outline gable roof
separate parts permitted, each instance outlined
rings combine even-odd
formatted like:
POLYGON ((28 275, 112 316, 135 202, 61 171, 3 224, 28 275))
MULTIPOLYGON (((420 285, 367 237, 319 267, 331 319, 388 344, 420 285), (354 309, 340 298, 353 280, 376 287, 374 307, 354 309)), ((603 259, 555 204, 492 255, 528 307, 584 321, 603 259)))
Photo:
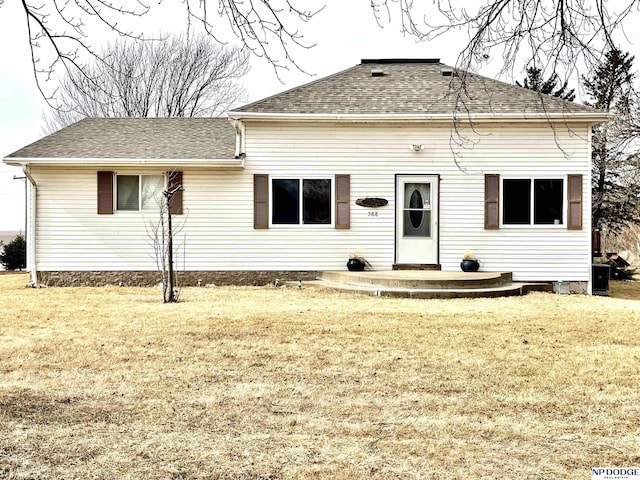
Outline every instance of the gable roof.
POLYGON ((234 159, 236 139, 234 125, 226 118, 86 118, 43 138, 5 157, 5 163, 16 164, 25 159, 110 159, 166 160, 234 159))
POLYGON ((437 59, 385 59, 381 60, 363 60, 359 65, 326 77, 236 109, 228 114, 233 118, 251 117, 255 114, 358 115, 439 115, 451 117, 454 113, 486 116, 515 115, 524 116, 557 115, 599 115, 604 117, 603 113, 593 108, 533 91, 525 88, 462 71, 443 64, 437 59), (460 96, 456 96, 460 82, 464 76, 465 85, 460 96))

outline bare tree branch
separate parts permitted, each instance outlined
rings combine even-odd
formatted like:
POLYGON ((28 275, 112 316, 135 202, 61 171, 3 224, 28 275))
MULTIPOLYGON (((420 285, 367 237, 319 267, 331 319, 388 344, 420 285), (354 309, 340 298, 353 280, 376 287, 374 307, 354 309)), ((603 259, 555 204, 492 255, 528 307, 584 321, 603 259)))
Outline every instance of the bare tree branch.
POLYGON ((225 39, 220 23, 226 23, 232 35, 238 38, 247 51, 263 58, 272 65, 276 73, 291 66, 303 71, 296 59, 300 49, 311 49, 315 44, 307 42, 298 27, 310 21, 323 7, 311 9, 301 0, 216 0, 216 2, 203 0, 186 0, 160 1, 147 4, 139 0, 21 0, 20 4, 26 21, 34 75, 39 88, 45 99, 51 101, 56 92, 45 92, 44 84, 62 73, 69 75, 84 71, 87 63, 101 57, 91 42, 92 38, 103 39, 106 33, 112 38, 126 38, 138 40, 153 40, 144 34, 141 19, 156 11, 166 8, 177 7, 184 15, 176 19, 178 24, 183 22, 189 37, 194 24, 201 28, 219 44, 226 44, 229 39, 225 39))
POLYGON ((514 79, 516 66, 523 64, 523 60, 531 59, 527 66, 535 66, 542 69, 545 76, 555 72, 566 79, 576 72, 576 68, 595 67, 602 58, 605 52, 616 46, 615 36, 624 35, 623 24, 633 14, 639 12, 640 0, 620 0, 616 2, 601 0, 500 0, 468 3, 464 6, 454 6, 452 0, 436 0, 431 7, 408 0, 372 0, 372 12, 377 22, 384 23, 381 12, 386 12, 389 23, 396 17, 403 33, 413 36, 422 41, 429 40, 450 33, 459 35, 461 31, 466 31, 469 40, 457 59, 457 67, 464 70, 475 71, 492 59, 501 63, 500 74, 514 79))
POLYGON ((47 101, 51 100, 55 94, 46 94, 42 84, 60 73, 59 69, 68 74, 83 71, 86 56, 98 57, 88 41, 88 31, 97 25, 121 36, 139 39, 143 36, 120 28, 117 21, 123 18, 138 18, 147 14, 150 9, 138 0, 132 1, 119 0, 120 4, 113 3, 102 0, 58 0, 38 1, 20 0, 26 21, 34 75, 39 89, 47 101), (130 8, 132 4, 137 8, 130 8))

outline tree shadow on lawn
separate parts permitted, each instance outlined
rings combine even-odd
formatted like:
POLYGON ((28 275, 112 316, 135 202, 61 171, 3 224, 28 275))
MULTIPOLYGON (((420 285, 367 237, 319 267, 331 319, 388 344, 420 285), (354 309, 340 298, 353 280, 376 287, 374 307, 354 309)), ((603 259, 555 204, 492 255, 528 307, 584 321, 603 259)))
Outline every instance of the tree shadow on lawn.
POLYGON ((92 423, 104 423, 121 425, 131 421, 131 415, 117 402, 111 402, 107 405, 98 405, 89 399, 74 397, 64 397, 54 398, 36 393, 30 390, 18 390, 2 396, 0 400, 0 411, 5 420, 44 425, 50 425, 54 423, 66 425, 72 425, 92 423))
POLYGON ((617 299, 640 300, 640 281, 610 281, 610 296, 617 299))

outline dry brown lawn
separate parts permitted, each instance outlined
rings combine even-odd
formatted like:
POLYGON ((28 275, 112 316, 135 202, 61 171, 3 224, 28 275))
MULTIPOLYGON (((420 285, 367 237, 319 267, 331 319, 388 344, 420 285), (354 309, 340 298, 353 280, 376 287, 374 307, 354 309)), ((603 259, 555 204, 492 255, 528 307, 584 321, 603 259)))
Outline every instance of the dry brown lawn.
POLYGON ((25 288, 25 275, 0 275, 0 479, 419 479, 586 479, 594 466, 639 466, 640 300, 640 283, 615 285, 614 293, 625 298, 532 294, 521 298, 457 300, 400 300, 331 293, 311 288, 185 288, 180 304, 162 305, 159 289, 123 288, 25 288))

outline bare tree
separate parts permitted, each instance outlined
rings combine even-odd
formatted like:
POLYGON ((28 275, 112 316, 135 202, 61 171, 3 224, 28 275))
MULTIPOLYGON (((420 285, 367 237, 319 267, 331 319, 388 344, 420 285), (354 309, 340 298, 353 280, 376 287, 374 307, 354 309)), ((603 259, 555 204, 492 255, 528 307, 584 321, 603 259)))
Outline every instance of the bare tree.
POLYGON ((169 13, 175 20, 174 24, 184 26, 188 33, 194 28, 202 29, 219 43, 226 43, 230 38, 223 38, 225 32, 220 27, 220 20, 226 24, 226 30, 240 40, 246 50, 269 61, 277 72, 292 65, 297 66, 292 50, 310 48, 314 46, 305 42, 303 34, 298 30, 298 25, 309 21, 320 9, 307 9, 308 1, 298 0, 160 0, 156 2, 144 2, 140 0, 21 0, 20 4, 27 27, 33 67, 38 86, 45 97, 51 101, 55 96, 55 92, 45 92, 44 82, 65 72, 69 74, 84 70, 87 62, 92 57, 100 57, 91 40, 109 35, 139 40, 151 38, 142 33, 143 16, 151 20, 154 14, 161 12, 169 13))
POLYGON ((171 207, 174 196, 177 192, 183 190, 183 185, 171 182, 173 172, 168 175, 166 185, 158 199, 159 215, 158 221, 151 221, 147 227, 147 233, 154 250, 154 254, 157 267, 161 273, 162 279, 163 303, 178 303, 181 290, 178 284, 176 258, 180 245, 176 245, 175 241, 177 236, 180 232, 184 222, 176 228, 174 224, 171 207))
POLYGON ((85 117, 189 117, 218 116, 239 101, 244 99, 244 90, 237 81, 248 71, 248 53, 237 47, 225 47, 218 45, 209 37, 203 34, 195 37, 177 36, 163 42, 136 42, 130 39, 120 39, 100 53, 100 59, 95 59, 81 71, 70 72, 62 82, 56 98, 57 106, 45 120, 45 133, 50 133, 85 117))

